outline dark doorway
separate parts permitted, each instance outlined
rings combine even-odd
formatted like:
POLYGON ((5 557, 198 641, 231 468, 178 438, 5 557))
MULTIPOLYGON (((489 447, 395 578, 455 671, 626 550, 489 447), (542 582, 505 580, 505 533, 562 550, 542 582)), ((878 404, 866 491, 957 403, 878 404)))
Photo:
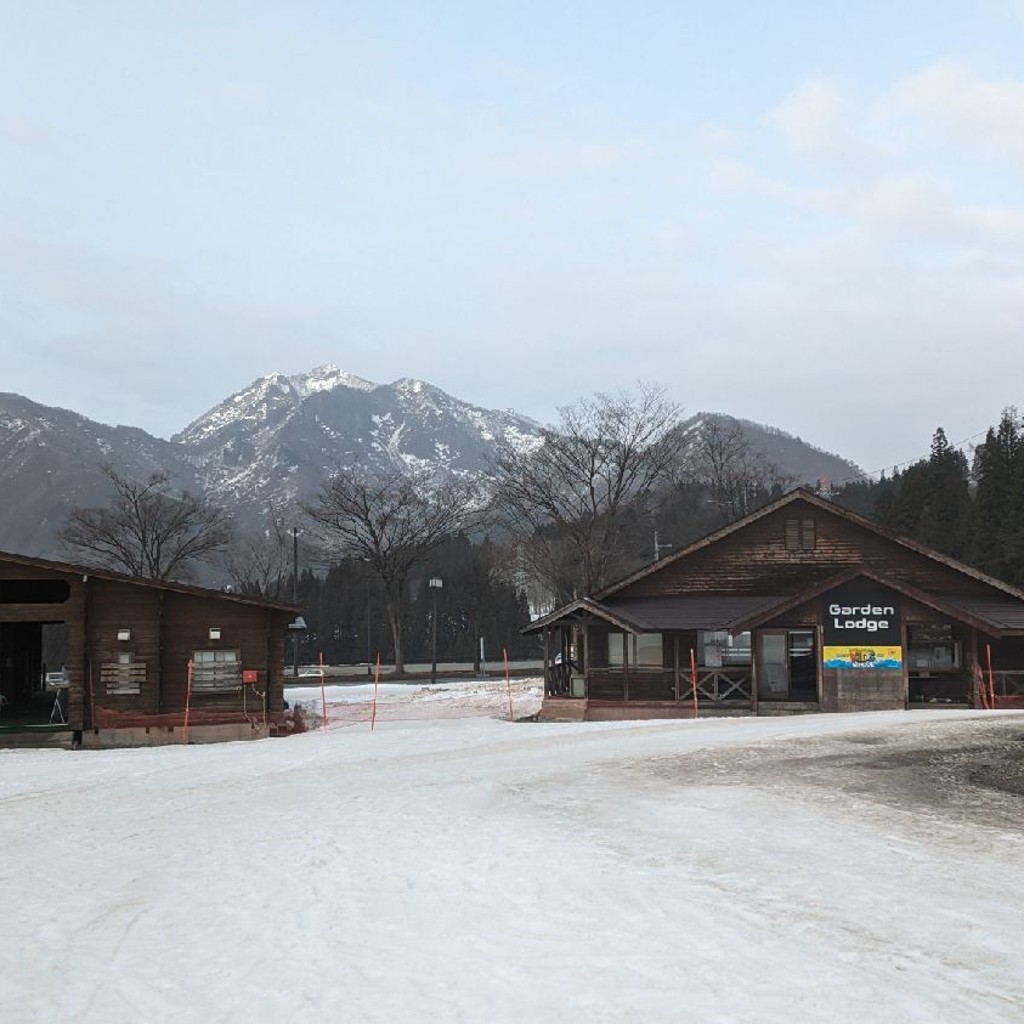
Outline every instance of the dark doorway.
POLYGON ((817 663, 815 639, 815 632, 808 631, 790 631, 789 636, 789 652, 790 696, 792 700, 807 702, 817 701, 817 663))
POLYGON ((67 675, 65 667, 68 659, 68 629, 65 623, 23 622, 0 622, 0 727, 47 726, 62 727, 67 721, 67 675))

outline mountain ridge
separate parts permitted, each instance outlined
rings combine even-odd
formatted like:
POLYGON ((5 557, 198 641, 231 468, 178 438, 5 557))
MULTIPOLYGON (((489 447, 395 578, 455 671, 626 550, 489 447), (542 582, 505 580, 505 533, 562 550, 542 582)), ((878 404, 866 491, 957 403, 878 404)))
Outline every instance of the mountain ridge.
MULTIPOLYGON (((273 373, 260 377, 200 415, 166 441, 133 426, 111 426, 66 409, 43 405, 15 393, 0 394, 0 475, 11 498, 0 506, 0 549, 51 557, 60 553, 55 534, 72 508, 106 503, 110 486, 100 467, 106 462, 124 474, 142 478, 165 472, 179 490, 201 491, 232 512, 241 531, 260 532, 271 522, 290 520, 331 474, 358 466, 375 471, 483 476, 499 445, 530 446, 538 444, 542 427, 537 421, 508 410, 489 410, 464 401, 427 382, 405 377, 380 385, 326 364, 298 374, 273 373)), ((704 411, 686 419, 681 426, 692 434, 708 416, 739 425, 751 444, 798 482, 815 483, 821 478, 841 479, 861 474, 854 464, 775 428, 704 411)))

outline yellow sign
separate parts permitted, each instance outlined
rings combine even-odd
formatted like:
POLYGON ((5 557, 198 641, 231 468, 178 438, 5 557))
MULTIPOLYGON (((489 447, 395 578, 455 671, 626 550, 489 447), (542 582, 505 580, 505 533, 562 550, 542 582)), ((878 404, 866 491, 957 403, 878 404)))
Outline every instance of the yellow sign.
POLYGON ((823 651, 824 668, 837 669, 873 669, 900 670, 903 666, 902 646, 872 646, 860 645, 858 646, 824 646, 823 651))

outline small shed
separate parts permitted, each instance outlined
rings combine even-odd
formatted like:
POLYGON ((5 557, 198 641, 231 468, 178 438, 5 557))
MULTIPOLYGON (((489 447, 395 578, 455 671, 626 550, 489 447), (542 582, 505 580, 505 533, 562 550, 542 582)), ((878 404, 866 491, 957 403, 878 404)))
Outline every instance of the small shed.
POLYGON ((98 746, 180 742, 186 726, 190 742, 266 736, 279 726, 283 718, 286 634, 298 611, 292 606, 184 584, 135 578, 114 572, 0 552, 0 729, 28 732, 67 727, 77 744, 98 746))
POLYGON ((697 706, 701 713, 772 713, 910 708, 916 706, 1024 706, 1024 592, 884 528, 800 488, 748 516, 594 594, 586 596, 535 621, 525 632, 541 634, 546 656, 546 696, 541 716, 585 719, 689 716, 697 706))

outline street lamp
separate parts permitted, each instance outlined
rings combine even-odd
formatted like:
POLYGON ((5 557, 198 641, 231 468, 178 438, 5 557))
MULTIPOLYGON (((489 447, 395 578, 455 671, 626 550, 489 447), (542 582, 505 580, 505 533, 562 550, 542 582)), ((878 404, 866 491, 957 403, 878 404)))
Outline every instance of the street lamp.
POLYGON ((443 586, 443 580, 439 577, 431 577, 428 582, 432 597, 432 654, 431 683, 436 685, 437 671, 437 593, 443 586))
MULTIPOLYGON (((292 604, 298 606, 298 536, 301 531, 293 526, 291 530, 293 547, 292 604)), ((298 652, 299 632, 306 629, 305 621, 299 615, 295 621, 302 623, 301 627, 294 624, 288 627, 295 630, 292 635, 293 677, 297 679, 299 657, 298 652)))
POLYGON ((298 675, 298 659, 297 654, 299 635, 308 629, 304 616, 298 615, 288 626, 288 630, 291 631, 293 647, 293 651, 295 655, 293 666, 293 674, 296 679, 298 675))

